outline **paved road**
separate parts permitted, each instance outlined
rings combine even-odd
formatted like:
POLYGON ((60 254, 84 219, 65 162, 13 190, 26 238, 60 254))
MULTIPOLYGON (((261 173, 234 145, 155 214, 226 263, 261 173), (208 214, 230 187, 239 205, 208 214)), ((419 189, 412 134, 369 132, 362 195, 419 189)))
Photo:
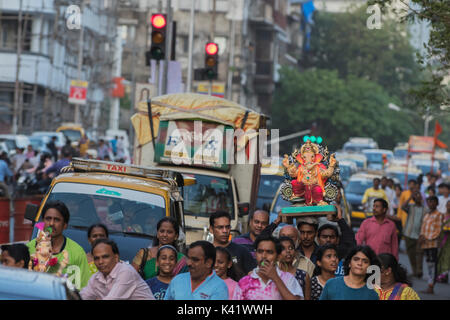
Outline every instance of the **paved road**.
MULTIPOLYGON (((433 295, 420 292, 427 289, 427 275, 428 270, 427 265, 424 260, 423 268, 423 272, 424 276, 420 279, 413 277, 409 277, 412 282, 412 286, 422 300, 450 300, 450 284, 448 283, 444 284, 440 283, 436 283, 434 290, 435 292, 433 295)), ((412 274, 412 269, 408 257, 406 253, 405 244, 403 239, 400 246, 399 260, 402 265, 407 268, 408 274, 412 274)))

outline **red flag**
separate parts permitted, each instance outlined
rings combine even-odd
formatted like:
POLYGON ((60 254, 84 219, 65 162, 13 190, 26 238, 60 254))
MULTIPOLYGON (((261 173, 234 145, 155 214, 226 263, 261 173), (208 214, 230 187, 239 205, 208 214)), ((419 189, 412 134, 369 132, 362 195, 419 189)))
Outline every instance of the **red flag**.
POLYGON ((440 124, 439 125, 438 121, 436 121, 435 126, 434 136, 437 137, 441 132, 442 134, 442 128, 440 124))

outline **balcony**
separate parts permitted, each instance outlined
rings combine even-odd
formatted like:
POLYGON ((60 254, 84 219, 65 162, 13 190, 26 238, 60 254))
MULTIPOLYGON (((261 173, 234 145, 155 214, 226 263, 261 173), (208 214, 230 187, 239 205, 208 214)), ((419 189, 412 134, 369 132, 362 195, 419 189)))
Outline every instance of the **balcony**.
POLYGON ((273 27, 274 25, 274 20, 273 9, 272 5, 265 3, 262 1, 251 1, 251 3, 249 13, 249 18, 250 22, 256 24, 260 25, 264 25, 266 27, 273 27))

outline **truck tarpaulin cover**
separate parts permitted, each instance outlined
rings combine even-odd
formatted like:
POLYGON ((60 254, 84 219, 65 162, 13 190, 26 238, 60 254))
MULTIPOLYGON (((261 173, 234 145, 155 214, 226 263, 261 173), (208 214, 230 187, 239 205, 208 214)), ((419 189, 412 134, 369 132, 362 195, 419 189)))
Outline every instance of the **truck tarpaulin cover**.
MULTIPOLYGON (((245 124, 243 130, 245 131, 253 129, 256 132, 260 127, 260 114, 236 103, 222 98, 191 93, 178 93, 155 97, 152 100, 152 115, 155 139, 158 134, 160 119, 167 120, 175 120, 188 119, 209 121, 231 126, 235 129, 241 128, 243 119, 246 117, 245 124), (247 118, 245 113, 248 112, 247 118)), ((147 104, 144 100, 143 102, 138 103, 138 110, 131 118, 132 123, 136 133, 136 137, 140 146, 153 141, 150 131, 147 104)), ((245 145, 247 141, 238 141, 238 149, 245 145)))

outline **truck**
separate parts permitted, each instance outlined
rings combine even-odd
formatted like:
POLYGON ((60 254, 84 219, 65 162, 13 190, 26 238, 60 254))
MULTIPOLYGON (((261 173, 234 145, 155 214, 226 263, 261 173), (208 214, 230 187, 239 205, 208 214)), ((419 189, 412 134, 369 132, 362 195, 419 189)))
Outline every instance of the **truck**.
POLYGON ((209 218, 212 213, 219 210, 227 211, 231 216, 231 227, 233 236, 247 232, 248 213, 256 208, 261 163, 254 157, 260 129, 266 129, 266 116, 236 103, 219 97, 190 93, 180 93, 154 97, 150 100, 139 102, 136 112, 131 118, 135 133, 133 152, 134 163, 174 171, 195 179, 195 185, 183 189, 182 193, 185 217, 186 243, 190 245, 193 241, 211 239, 209 232, 209 218))

